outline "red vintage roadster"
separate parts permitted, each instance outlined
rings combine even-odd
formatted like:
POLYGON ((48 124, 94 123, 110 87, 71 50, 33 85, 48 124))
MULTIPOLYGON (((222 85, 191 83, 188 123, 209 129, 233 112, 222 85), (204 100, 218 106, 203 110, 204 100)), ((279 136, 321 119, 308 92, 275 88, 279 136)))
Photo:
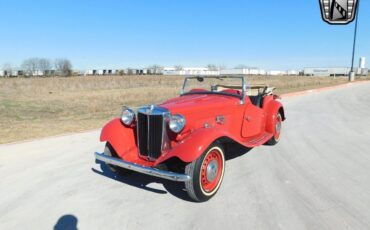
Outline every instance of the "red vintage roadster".
POLYGON ((136 112, 124 106, 121 117, 110 121, 102 130, 100 140, 106 142, 105 153, 95 153, 96 159, 107 164, 111 170, 117 173, 125 173, 129 171, 133 171, 174 181, 183 182, 190 198, 195 201, 200 202, 208 200, 218 191, 224 175, 225 169, 226 144, 239 144, 249 148, 264 144, 275 145, 279 140, 281 132, 282 123, 285 119, 284 110, 278 96, 273 93, 274 88, 263 86, 247 86, 244 77, 216 76, 214 77, 189 77, 185 78, 181 95, 160 104, 140 107, 136 112), (238 84, 230 83, 237 80, 238 84), (198 83, 203 87, 198 87, 198 83))

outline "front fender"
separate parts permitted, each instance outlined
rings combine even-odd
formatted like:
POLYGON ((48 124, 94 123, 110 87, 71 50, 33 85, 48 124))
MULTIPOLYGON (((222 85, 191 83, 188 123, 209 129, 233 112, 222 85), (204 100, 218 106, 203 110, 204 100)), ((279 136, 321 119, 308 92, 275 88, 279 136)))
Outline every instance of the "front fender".
POLYGON ((101 132, 100 141, 104 142, 108 142, 112 145, 114 149, 121 158, 125 155, 131 153, 137 152, 136 142, 135 137, 135 132, 134 128, 131 127, 127 127, 122 124, 119 118, 118 118, 111 121, 103 127, 103 128, 101 132))
POLYGON ((124 126, 119 119, 114 119, 107 124, 102 130, 100 138, 100 141, 105 142, 109 142, 115 150, 120 158, 127 160, 127 161, 149 166, 155 166, 173 157, 177 157, 182 161, 188 163, 198 159, 207 148, 216 140, 222 137, 230 137, 230 135, 223 130, 217 127, 206 128, 202 128, 195 130, 189 134, 186 138, 182 140, 170 149, 165 151, 155 162, 150 162, 143 160, 138 157, 138 150, 135 136, 136 133, 134 128, 124 126))
POLYGON ((209 128, 201 128, 194 131, 186 138, 180 142, 160 158, 159 157, 157 164, 173 157, 177 157, 184 162, 188 163, 193 161, 199 158, 202 154, 209 146, 211 144, 216 140, 222 137, 229 136, 226 132, 221 129, 214 127, 209 128))

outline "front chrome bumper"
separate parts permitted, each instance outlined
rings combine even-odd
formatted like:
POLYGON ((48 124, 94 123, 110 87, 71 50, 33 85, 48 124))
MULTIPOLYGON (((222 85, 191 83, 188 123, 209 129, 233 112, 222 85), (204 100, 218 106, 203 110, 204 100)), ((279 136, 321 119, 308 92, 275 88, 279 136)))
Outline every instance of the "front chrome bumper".
POLYGON ((190 180, 191 178, 189 175, 171 172, 170 171, 160 170, 155 168, 143 166, 133 163, 132 163, 116 158, 105 155, 103 153, 99 153, 95 152, 95 158, 100 161, 104 162, 107 164, 113 165, 130 170, 145 174, 152 176, 170 180, 173 181, 184 182, 190 180))

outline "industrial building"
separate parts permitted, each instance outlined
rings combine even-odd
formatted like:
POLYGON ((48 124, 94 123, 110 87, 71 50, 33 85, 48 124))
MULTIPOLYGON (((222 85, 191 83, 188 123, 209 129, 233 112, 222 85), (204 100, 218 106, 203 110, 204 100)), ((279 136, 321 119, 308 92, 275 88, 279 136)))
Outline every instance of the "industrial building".
POLYGON ((174 67, 165 67, 164 69, 163 67, 162 74, 165 75, 206 75, 216 75, 214 76, 220 75, 220 71, 209 70, 208 68, 196 67, 190 67, 178 69, 174 67))
POLYGON ((298 76, 299 75, 299 71, 295 70, 288 70, 286 73, 286 75, 293 76, 298 76))
POLYGON ((157 74, 161 74, 160 70, 159 69, 151 68, 128 68, 126 69, 89 69, 85 71, 84 72, 84 76, 89 76, 102 75, 100 76, 107 75, 146 75, 157 74))
POLYGON ((86 70, 84 73, 85 76, 94 75, 116 75, 118 72, 118 70, 112 69, 97 69, 99 70, 92 69, 88 69, 90 70, 86 70))
POLYGON ((220 75, 266 75, 267 72, 265 70, 256 68, 242 68, 238 69, 228 69, 220 70, 220 75))
MULTIPOLYGON (((90 69, 82 72, 78 71, 72 72, 76 75, 92 76, 125 75, 168 75, 191 76, 203 76, 208 75, 212 76, 227 75, 242 75, 265 76, 277 76, 281 75, 296 76, 300 75, 311 76, 348 76, 351 70, 349 67, 307 67, 300 71, 294 70, 289 70, 285 71, 279 70, 267 70, 256 68, 238 68, 230 69, 212 70, 205 67, 160 67, 138 68, 114 69, 90 69)), ((55 70, 49 70, 45 71, 37 70, 29 72, 16 69, 11 71, 0 70, 0 77, 31 76, 49 76, 55 74, 55 70)), ((359 76, 366 76, 370 73, 366 67, 366 57, 360 57, 359 66, 354 69, 355 74, 359 76)))
MULTIPOLYGON (((351 70, 351 68, 335 67, 331 67, 333 68, 304 68, 304 75, 307 76, 334 76, 332 77, 339 76, 348 76, 351 70)), ((355 75, 366 76, 368 75, 368 69, 366 68, 354 68, 355 75)))
MULTIPOLYGON (((329 68, 323 67, 307 67, 309 68, 304 68, 303 72, 305 76, 348 76, 351 70, 351 68, 347 67, 327 67, 329 68)), ((354 69, 355 74, 358 75, 363 76, 367 76, 368 74, 368 70, 366 67, 366 59, 365 57, 361 57, 359 63, 359 67, 354 69)))
POLYGON ((268 72, 267 70, 267 75, 273 76, 286 75, 287 75, 287 72, 286 71, 276 70, 269 70, 268 72))
POLYGON ((223 75, 268 75, 272 76, 285 75, 299 75, 299 71, 295 70, 282 71, 280 70, 271 70, 267 71, 263 69, 253 68, 245 68, 243 69, 232 69, 220 70, 220 74, 223 75))

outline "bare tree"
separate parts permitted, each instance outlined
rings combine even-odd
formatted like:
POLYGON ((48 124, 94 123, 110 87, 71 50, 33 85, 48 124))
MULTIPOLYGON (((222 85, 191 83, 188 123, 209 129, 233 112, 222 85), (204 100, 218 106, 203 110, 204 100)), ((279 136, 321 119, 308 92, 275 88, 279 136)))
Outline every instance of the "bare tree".
POLYGON ((51 64, 49 59, 44 58, 40 58, 39 60, 38 58, 37 69, 40 71, 45 75, 50 75, 51 68, 51 64))
POLYGON ((208 64, 206 67, 209 69, 207 70, 214 71, 218 71, 219 70, 217 66, 213 64, 208 64))
POLYGON ((31 76, 39 74, 36 72, 38 71, 39 59, 37 58, 29 58, 25 60, 24 60, 21 66, 23 70, 24 71, 26 76, 31 76))
POLYGON ((71 76, 72 74, 72 66, 71 62, 67 59, 56 59, 54 65, 55 63, 55 69, 58 75, 59 73, 60 75, 61 76, 65 77, 67 76, 71 76))
POLYGON ((180 71, 183 70, 183 66, 181 65, 175 65, 174 67, 176 71, 180 71))
POLYGON ((220 70, 224 70, 228 67, 226 65, 222 64, 220 65, 218 65, 218 69, 220 70))
POLYGON ((151 72, 154 74, 159 74, 163 68, 162 66, 155 64, 150 66, 147 68, 153 71, 151 72))
POLYGON ((248 66, 241 64, 237 66, 236 65, 235 69, 245 69, 250 68, 248 66))

